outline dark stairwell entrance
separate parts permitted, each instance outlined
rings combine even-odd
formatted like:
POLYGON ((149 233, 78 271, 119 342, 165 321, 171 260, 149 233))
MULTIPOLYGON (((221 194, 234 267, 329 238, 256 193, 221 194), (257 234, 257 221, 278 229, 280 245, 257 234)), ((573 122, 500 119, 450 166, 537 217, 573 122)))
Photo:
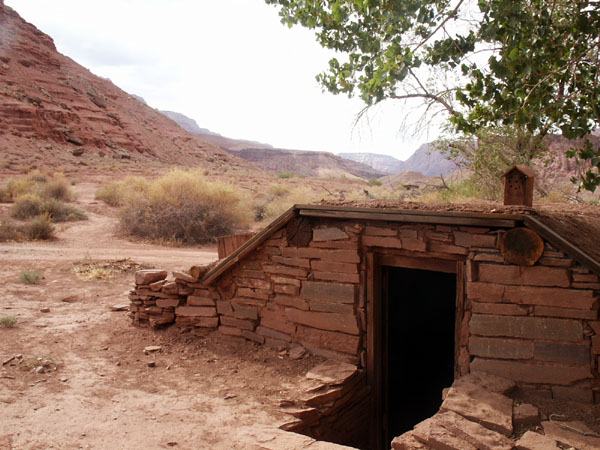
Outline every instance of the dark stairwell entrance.
POLYGON ((451 385, 454 378, 456 274, 435 271, 394 267, 382 267, 382 376, 383 440, 384 448, 389 448, 391 439, 409 430, 419 422, 435 414, 441 405, 442 389, 451 385))

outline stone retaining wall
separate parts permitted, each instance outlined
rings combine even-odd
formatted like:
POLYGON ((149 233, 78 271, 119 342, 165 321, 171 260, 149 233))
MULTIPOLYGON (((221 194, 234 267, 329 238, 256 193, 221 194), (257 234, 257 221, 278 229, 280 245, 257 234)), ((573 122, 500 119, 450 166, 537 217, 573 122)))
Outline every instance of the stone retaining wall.
POLYGON ((546 242, 542 258, 532 267, 506 264, 497 246, 504 229, 493 228, 318 219, 304 219, 304 228, 309 230, 308 238, 300 241, 289 226, 275 232, 259 247, 236 264, 209 287, 188 274, 174 273, 172 281, 165 281, 166 273, 154 276, 140 274, 133 292, 131 316, 135 324, 159 326, 171 323, 186 327, 216 328, 222 333, 277 347, 299 344, 316 353, 365 368, 367 359, 367 252, 464 261, 466 292, 459 336, 459 368, 462 375, 472 370, 480 370, 513 379, 525 387, 540 389, 557 398, 575 398, 585 401, 600 401, 598 362, 600 351, 600 323, 598 319, 598 299, 600 288, 598 276, 546 242))

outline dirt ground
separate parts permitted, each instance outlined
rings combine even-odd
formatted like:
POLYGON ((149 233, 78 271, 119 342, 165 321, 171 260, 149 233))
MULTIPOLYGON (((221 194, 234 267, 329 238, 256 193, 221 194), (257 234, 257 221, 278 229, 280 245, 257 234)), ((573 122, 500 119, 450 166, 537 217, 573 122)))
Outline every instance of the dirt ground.
POLYGON ((290 419, 278 408, 281 400, 299 396, 300 382, 306 372, 323 360, 312 356, 294 361, 277 351, 216 333, 205 335, 182 333, 174 327, 158 332, 132 327, 125 313, 112 311, 111 305, 128 303, 127 292, 133 287, 133 273, 139 265, 177 270, 216 259, 216 249, 167 247, 127 241, 114 235, 115 218, 110 209, 94 200, 95 183, 81 183, 74 187, 79 195, 77 204, 88 212, 90 220, 59 227, 58 241, 47 243, 0 244, 0 278, 3 282, 0 316, 16 316, 17 322, 13 328, 0 328, 0 362, 12 361, 0 365, 0 449, 152 449, 156 448, 205 449, 253 449, 258 429, 263 439, 269 439, 269 432, 290 419), (26 285, 18 279, 22 270, 43 271, 44 277, 38 285, 26 285), (152 345, 161 346, 161 351, 146 355, 143 348, 152 345))

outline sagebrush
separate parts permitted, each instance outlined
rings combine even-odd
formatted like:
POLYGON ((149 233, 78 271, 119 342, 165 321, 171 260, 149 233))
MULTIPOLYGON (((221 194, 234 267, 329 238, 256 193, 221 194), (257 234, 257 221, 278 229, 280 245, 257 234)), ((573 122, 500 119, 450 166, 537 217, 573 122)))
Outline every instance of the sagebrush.
POLYGON ((216 237, 247 229, 250 222, 250 211, 244 198, 234 187, 226 184, 206 181, 199 170, 192 171, 174 170, 166 175, 148 183, 147 188, 131 191, 122 198, 122 206, 119 212, 119 226, 121 231, 129 235, 147 239, 181 243, 199 244, 213 241, 216 237))

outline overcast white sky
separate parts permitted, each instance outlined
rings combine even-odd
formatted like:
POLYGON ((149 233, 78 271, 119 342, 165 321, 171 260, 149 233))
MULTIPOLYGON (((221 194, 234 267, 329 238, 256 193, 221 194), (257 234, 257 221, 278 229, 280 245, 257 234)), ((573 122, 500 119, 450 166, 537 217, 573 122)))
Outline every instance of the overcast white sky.
POLYGON ((325 69, 332 54, 317 44, 311 31, 298 27, 290 29, 280 23, 276 8, 258 0, 5 0, 6 4, 54 39, 58 50, 99 75, 108 78, 127 92, 141 96, 153 107, 182 113, 196 120, 198 125, 228 137, 255 140, 283 148, 345 152, 368 152, 388 154, 405 160, 420 144, 436 137, 436 129, 416 137, 401 127, 408 106, 392 102, 374 109, 367 120, 354 127, 355 116, 363 106, 361 100, 323 93, 315 80, 315 75, 325 69))

